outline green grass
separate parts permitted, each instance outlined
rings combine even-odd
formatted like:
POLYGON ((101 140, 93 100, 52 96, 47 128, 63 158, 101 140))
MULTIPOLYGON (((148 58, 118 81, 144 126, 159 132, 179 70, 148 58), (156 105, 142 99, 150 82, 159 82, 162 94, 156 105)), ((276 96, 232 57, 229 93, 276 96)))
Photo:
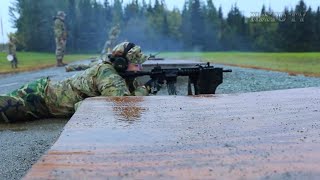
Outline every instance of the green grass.
MULTIPOLYGON (((18 69, 11 69, 11 65, 9 61, 8 62, 6 58, 7 54, 6 53, 0 52, 0 73, 20 72, 40 69, 48 67, 52 67, 56 65, 56 61, 54 53, 45 53, 25 52, 19 52, 17 53, 18 63, 18 69)), ((71 62, 79 60, 87 59, 95 56, 93 55, 86 55, 76 54, 74 55, 66 55, 64 59, 64 62, 71 62)))
POLYGON ((199 53, 183 52, 181 53, 162 53, 161 55, 165 57, 175 58, 192 59, 198 59, 207 62, 207 61, 220 64, 232 65, 236 66, 263 69, 285 72, 287 72, 293 75, 296 74, 303 74, 309 76, 320 76, 320 53, 258 53, 236 52, 213 52, 199 53))
MULTIPOLYGON (((253 68, 264 69, 278 71, 287 72, 293 75, 296 74, 303 74, 309 76, 320 76, 320 53, 264 53, 230 52, 207 52, 203 53, 199 52, 195 53, 191 52, 184 52, 166 53, 164 52, 157 56, 162 57, 180 59, 198 59, 205 62, 209 61, 213 63, 230 65, 253 68)), ((22 52, 18 52, 17 55, 19 62, 19 68, 16 70, 11 69, 10 63, 6 59, 6 53, 0 53, 0 73, 4 73, 26 71, 34 70, 49 67, 55 66, 56 62, 54 53, 44 53, 22 52)), ((64 61, 65 62, 71 62, 90 58, 97 55, 87 54, 89 55, 66 55, 64 61)))

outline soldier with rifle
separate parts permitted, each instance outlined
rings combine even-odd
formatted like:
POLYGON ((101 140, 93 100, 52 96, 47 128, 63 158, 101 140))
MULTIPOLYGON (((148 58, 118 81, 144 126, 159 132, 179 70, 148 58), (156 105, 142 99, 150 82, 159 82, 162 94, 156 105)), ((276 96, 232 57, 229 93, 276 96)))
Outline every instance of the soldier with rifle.
POLYGON ((106 60, 107 56, 106 55, 111 53, 110 50, 111 49, 115 46, 116 41, 120 33, 120 26, 118 23, 117 25, 111 28, 108 34, 108 38, 104 45, 104 46, 102 49, 100 57, 93 60, 92 61, 90 64, 76 64, 65 66, 66 72, 74 71, 78 71, 85 70, 101 62, 98 61, 102 61, 106 60))
POLYGON ((56 46, 56 52, 55 50, 57 65, 59 67, 67 65, 67 64, 64 63, 63 60, 65 53, 66 48, 67 32, 64 20, 65 20, 65 13, 62 11, 58 11, 57 16, 54 17, 54 31, 56 46))
POLYGON ((57 83, 51 82, 49 78, 42 78, 30 83, 24 85, 20 88, 10 93, 4 95, 0 95, 0 121, 9 122, 25 121, 31 119, 50 118, 54 117, 65 118, 71 117, 84 99, 89 97, 104 96, 145 96, 151 93, 156 94, 160 89, 162 84, 166 82, 168 86, 172 86, 176 80, 177 76, 189 76, 190 80, 195 86, 195 94, 202 94, 214 93, 216 86, 222 82, 222 68, 218 69, 211 66, 191 68, 179 69, 162 69, 158 66, 154 68, 151 72, 146 72, 142 71, 142 63, 146 61, 146 56, 142 53, 141 48, 133 43, 128 42, 124 42, 117 45, 109 56, 110 62, 102 62, 72 77, 57 83), (139 76, 144 76, 149 75, 151 79, 142 85, 137 82, 135 78, 139 76), (214 83, 211 85, 206 83, 214 83))
POLYGON ((123 42, 114 48, 111 55, 111 62, 106 62, 100 63, 72 77, 56 83, 51 82, 49 78, 47 77, 39 79, 24 85, 20 88, 10 93, 4 95, 0 95, 0 122, 11 122, 24 121, 32 119, 49 118, 55 117, 62 118, 68 118, 72 116, 77 108, 85 98, 99 96, 144 96, 150 93, 152 79, 143 85, 139 85, 137 81, 132 81, 128 82, 119 75, 118 71, 140 71, 141 64, 146 60, 146 58, 141 51, 140 46, 127 42, 123 42))
POLYGON ((8 52, 9 59, 8 59, 11 63, 11 65, 12 69, 17 68, 18 68, 18 61, 16 53, 16 46, 17 40, 14 34, 12 33, 11 33, 7 36, 9 37, 8 52))

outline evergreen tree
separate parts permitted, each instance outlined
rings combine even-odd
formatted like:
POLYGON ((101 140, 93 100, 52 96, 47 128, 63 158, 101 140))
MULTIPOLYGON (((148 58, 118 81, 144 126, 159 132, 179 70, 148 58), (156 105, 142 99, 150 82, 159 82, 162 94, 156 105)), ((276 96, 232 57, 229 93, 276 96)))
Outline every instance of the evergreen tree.
POLYGON ((292 17, 292 21, 295 26, 295 35, 291 45, 289 51, 307 51, 312 49, 312 43, 315 37, 314 30, 313 16, 311 8, 307 9, 307 7, 303 0, 300 0, 298 5, 296 7, 294 15, 296 16, 292 17))
POLYGON ((66 23, 68 28, 68 47, 67 45, 68 50, 72 51, 76 49, 77 45, 77 41, 78 33, 76 30, 77 25, 76 12, 76 4, 75 0, 68 0, 68 11, 66 12, 68 16, 66 19, 66 23))
POLYGON ((219 32, 221 24, 220 23, 219 16, 218 12, 213 3, 212 0, 207 0, 207 6, 205 22, 205 30, 204 34, 206 38, 205 39, 205 49, 208 50, 218 50, 220 49, 219 44, 219 32))
POLYGON ((261 10, 261 15, 259 18, 255 17, 256 18, 249 20, 250 37, 252 41, 252 48, 253 50, 264 51, 277 51, 275 44, 277 37, 277 30, 278 24, 276 21, 271 9, 267 12, 265 6, 263 6, 261 10))
POLYGON ((197 50, 204 50, 205 38, 204 33, 203 33, 205 28, 204 23, 204 14, 202 13, 199 0, 191 0, 190 17, 191 27, 190 31, 191 39, 191 46, 197 50))
POLYGON ((315 16, 315 39, 313 45, 314 43, 314 50, 316 51, 320 51, 320 5, 317 9, 315 16))

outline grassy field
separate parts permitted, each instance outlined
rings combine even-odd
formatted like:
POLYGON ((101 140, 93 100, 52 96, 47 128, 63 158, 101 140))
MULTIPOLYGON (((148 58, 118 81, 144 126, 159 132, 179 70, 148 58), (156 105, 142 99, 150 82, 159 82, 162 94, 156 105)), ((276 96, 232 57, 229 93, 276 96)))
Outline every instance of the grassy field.
MULTIPOLYGON (((52 53, 43 53, 23 52, 19 52, 17 53, 18 61, 18 69, 11 69, 11 65, 9 61, 8 62, 6 58, 7 54, 6 53, 0 52, 0 73, 20 72, 40 69, 48 67, 52 67, 56 65, 55 55, 52 53)), ((66 55, 64 61, 65 62, 71 62, 79 60, 87 59, 94 56, 95 55, 66 55)))
POLYGON ((162 53, 159 56, 182 59, 198 59, 207 62, 207 61, 220 64, 232 65, 236 66, 253 68, 260 69, 274 70, 275 71, 287 72, 292 75, 301 74, 308 76, 320 76, 320 53, 258 53, 236 52, 218 52, 198 53, 185 52, 181 53, 162 53))
MULTIPOLYGON (((157 56, 161 57, 179 59, 197 59, 206 62, 208 61, 213 63, 245 67, 278 71, 287 72, 292 75, 301 74, 308 76, 315 76, 320 77, 320 53, 258 53, 236 52, 207 52, 203 53, 183 52, 176 52, 174 53, 162 53, 157 56)), ((55 57, 53 53, 41 53, 19 52, 17 54, 19 61, 19 68, 16 70, 12 70, 10 64, 6 59, 6 53, 0 53, 0 73, 27 71, 32 70, 55 66, 55 57)), ((96 55, 66 55, 64 62, 69 62, 91 58, 96 55)))

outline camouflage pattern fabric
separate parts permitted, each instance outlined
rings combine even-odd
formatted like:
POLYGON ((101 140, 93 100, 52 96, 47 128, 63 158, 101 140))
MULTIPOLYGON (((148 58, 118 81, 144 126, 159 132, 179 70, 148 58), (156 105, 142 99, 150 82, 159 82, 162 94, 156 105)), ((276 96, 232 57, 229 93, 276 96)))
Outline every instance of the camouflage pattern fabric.
POLYGON ((139 95, 141 96, 149 94, 144 86, 136 87, 135 91, 131 92, 129 91, 128 86, 125 81, 116 71, 111 64, 105 63, 100 63, 80 73, 73 77, 55 84, 49 83, 46 94, 46 101, 51 112, 54 116, 59 117, 70 116, 74 113, 75 109, 75 104, 83 100, 88 97, 105 96, 122 96, 139 95))
POLYGON ((11 63, 11 67, 13 68, 17 68, 18 60, 16 54, 16 46, 14 41, 10 36, 10 41, 8 47, 9 47, 8 54, 10 54, 13 56, 13 60, 9 63, 11 63))
POLYGON ((85 70, 98 64, 99 64, 99 61, 94 61, 87 65, 88 64, 78 64, 68 65, 65 67, 66 71, 67 72, 76 71, 80 71, 85 70))
POLYGON ((56 17, 54 23, 54 30, 56 46, 56 55, 57 59, 63 59, 64 53, 65 55, 66 42, 67 36, 67 32, 65 27, 64 20, 62 18, 58 17, 56 17))
POLYGON ((117 25, 111 28, 108 34, 108 40, 105 42, 104 47, 101 53, 103 54, 107 52, 107 53, 111 53, 107 51, 110 50, 116 45, 116 41, 121 31, 120 30, 120 26, 118 23, 117 25))
POLYGON ((8 46, 9 48, 8 54, 10 54, 14 56, 15 54, 16 56, 16 46, 14 42, 12 41, 10 41, 8 46))
POLYGON ((29 83, 14 91, 8 94, 4 95, 0 95, 0 121, 10 122, 23 121, 32 119, 36 119, 50 117, 51 115, 45 103, 44 96, 45 98, 45 90, 47 86, 48 82, 48 78, 43 78, 30 83, 29 83))
POLYGON ((88 97, 105 96, 128 96, 132 95, 139 96, 149 95, 147 89, 143 86, 138 86, 137 81, 129 85, 134 87, 130 93, 129 86, 126 82, 116 71, 111 64, 105 63, 100 63, 70 78, 53 84, 48 78, 43 78, 27 84, 16 90, 8 94, 0 96, 0 121, 13 122, 34 119, 53 117, 61 117, 68 118, 72 116, 82 100, 88 97))
MULTIPOLYGON (((147 59, 147 56, 142 53, 141 48, 140 46, 136 45, 128 51, 126 57, 130 62, 131 63, 136 64, 140 64, 144 63, 147 59)), ((112 51, 112 56, 115 57, 119 57, 123 56, 125 50, 129 43, 130 42, 123 42, 114 47, 114 49, 112 51)))
POLYGON ((65 68, 66 72, 76 71, 80 71, 85 70, 91 67, 90 65, 84 64, 75 64, 71 65, 67 65, 65 68))

